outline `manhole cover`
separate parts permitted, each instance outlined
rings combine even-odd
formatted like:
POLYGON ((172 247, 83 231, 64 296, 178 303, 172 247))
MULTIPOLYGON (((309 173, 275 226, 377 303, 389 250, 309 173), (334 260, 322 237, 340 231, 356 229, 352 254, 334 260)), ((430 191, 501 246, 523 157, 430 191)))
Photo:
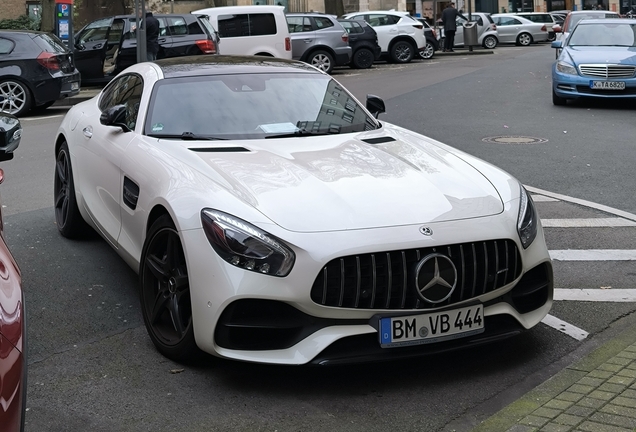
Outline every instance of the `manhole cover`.
POLYGON ((544 138, 533 137, 523 136, 496 136, 492 137, 487 137, 482 139, 483 142, 486 142, 500 144, 539 144, 548 142, 548 140, 544 138))

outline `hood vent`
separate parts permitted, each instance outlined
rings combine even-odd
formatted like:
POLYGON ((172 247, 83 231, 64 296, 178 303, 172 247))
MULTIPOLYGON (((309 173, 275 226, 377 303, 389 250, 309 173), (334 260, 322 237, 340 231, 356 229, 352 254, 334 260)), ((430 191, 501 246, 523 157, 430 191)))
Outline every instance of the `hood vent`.
POLYGON ((383 137, 365 139, 361 140, 363 141, 370 144, 379 144, 383 143, 397 141, 393 137, 387 136, 383 137))
POLYGON ((251 151, 243 147, 208 147, 206 148, 189 148, 189 150, 196 152, 210 152, 215 153, 236 152, 247 152, 251 151))

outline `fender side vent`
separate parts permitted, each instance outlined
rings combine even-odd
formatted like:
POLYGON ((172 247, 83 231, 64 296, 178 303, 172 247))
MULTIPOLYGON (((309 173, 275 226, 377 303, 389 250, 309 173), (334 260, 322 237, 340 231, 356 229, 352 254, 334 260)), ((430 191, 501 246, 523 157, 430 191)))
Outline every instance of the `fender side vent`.
POLYGON ((235 152, 247 152, 251 151, 247 149, 242 147, 210 147, 208 148, 189 148, 189 150, 196 152, 210 152, 214 153, 235 152))
POLYGON ((361 140, 363 141, 370 144, 379 144, 383 143, 396 141, 394 138, 390 137, 379 137, 377 138, 373 138, 365 139, 361 140))
POLYGON ((126 177, 124 179, 123 194, 123 198, 124 204, 133 210, 135 210, 139 195, 139 186, 133 182, 130 178, 126 177))

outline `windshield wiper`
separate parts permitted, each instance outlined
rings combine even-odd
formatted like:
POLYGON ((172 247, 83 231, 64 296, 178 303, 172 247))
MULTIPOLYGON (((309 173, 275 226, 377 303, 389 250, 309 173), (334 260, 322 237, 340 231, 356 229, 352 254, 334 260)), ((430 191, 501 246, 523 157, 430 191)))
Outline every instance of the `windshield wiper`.
POLYGON ((150 134, 146 135, 148 136, 161 139, 171 139, 192 140, 226 140, 229 138, 224 138, 207 135, 200 135, 187 131, 180 135, 176 134, 150 134))
POLYGON ((290 133, 271 135, 266 136, 265 139, 278 138, 298 137, 303 136, 315 136, 328 135, 340 133, 340 131, 335 132, 325 131, 317 132, 309 131, 303 128, 290 133))

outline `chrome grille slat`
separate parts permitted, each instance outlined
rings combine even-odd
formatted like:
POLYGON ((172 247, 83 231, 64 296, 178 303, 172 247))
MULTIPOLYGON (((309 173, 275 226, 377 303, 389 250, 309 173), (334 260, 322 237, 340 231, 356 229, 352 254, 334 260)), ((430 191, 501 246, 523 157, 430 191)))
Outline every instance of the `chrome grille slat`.
POLYGON ((579 71, 583 77, 584 76, 602 78, 632 78, 636 73, 636 66, 612 64, 581 64, 579 67, 579 71))
POLYGON ((430 309, 467 300, 498 289, 510 283, 519 277, 522 269, 519 252, 516 243, 511 240, 500 239, 470 243, 404 250, 386 251, 335 258, 321 269, 311 289, 311 298, 315 303, 331 307, 389 310, 430 309), (450 297, 441 304, 432 304, 420 297, 415 286, 415 270, 419 262, 425 257, 435 252, 445 254, 453 263, 456 270, 456 288, 450 297))

